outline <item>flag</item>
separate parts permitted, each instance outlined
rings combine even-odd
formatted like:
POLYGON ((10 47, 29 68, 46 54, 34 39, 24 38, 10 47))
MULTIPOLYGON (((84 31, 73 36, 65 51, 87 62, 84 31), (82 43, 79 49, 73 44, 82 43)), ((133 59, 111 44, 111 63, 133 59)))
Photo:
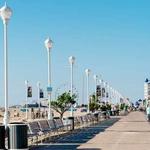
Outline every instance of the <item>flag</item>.
POLYGON ((32 97, 32 87, 30 86, 28 86, 27 91, 27 97, 32 97))
POLYGON ((102 88, 102 97, 105 97, 105 88, 102 88))
POLYGON ((40 89, 39 97, 42 98, 44 98, 44 93, 42 89, 40 89))
POLYGON ((107 99, 109 97, 109 93, 107 91, 106 96, 107 99))

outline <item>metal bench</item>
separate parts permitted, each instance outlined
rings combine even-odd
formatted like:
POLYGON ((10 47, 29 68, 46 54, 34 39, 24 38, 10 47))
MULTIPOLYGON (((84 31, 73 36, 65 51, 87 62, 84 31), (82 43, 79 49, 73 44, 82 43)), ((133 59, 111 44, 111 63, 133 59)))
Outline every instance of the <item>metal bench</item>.
POLYGON ((47 120, 40 120, 39 122, 38 120, 39 127, 40 125, 40 130, 42 131, 45 136, 45 138, 49 138, 52 131, 51 126, 50 128, 49 124, 47 120))
POLYGON ((52 133, 56 134, 57 133, 58 135, 58 130, 55 124, 54 120, 47 120, 48 123, 51 131, 51 135, 52 133))
POLYGON ((80 126, 80 122, 77 116, 75 117, 74 118, 74 124, 75 128, 79 128, 80 126))
POLYGON ((28 138, 31 139, 31 142, 34 142, 35 139, 37 143, 38 142, 40 138, 38 137, 40 137, 44 134, 43 133, 40 128, 39 123, 36 121, 32 122, 29 122, 28 125, 28 138))
POLYGON ((58 131, 65 132, 63 131, 67 131, 70 125, 71 124, 68 124, 64 125, 63 121, 59 118, 55 119, 54 118, 54 122, 55 124, 57 130, 58 128, 58 131))
POLYGON ((92 114, 88 114, 87 116, 88 122, 90 125, 94 123, 92 116, 92 114))

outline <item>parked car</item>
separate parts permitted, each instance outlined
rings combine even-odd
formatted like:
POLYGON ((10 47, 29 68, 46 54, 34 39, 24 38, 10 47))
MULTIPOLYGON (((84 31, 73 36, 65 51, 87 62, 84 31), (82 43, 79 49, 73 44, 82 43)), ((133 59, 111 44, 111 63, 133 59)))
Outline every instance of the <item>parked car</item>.
POLYGON ((83 108, 82 107, 81 112, 87 112, 87 108, 83 108))
MULTIPOLYGON (((76 111, 78 109, 74 108, 73 107, 73 111, 76 111)), ((71 111, 71 107, 70 109, 67 111, 71 111)))

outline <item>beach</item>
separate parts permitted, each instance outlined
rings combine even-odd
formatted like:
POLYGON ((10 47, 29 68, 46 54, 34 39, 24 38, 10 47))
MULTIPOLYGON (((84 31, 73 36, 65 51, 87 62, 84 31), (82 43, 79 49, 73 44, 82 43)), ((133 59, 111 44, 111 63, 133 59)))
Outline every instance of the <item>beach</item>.
MULTIPOLYGON (((36 115, 38 111, 39 113, 39 108, 34 108, 34 117, 33 115, 32 111, 31 113, 32 108, 29 108, 28 111, 28 118, 26 121, 26 112, 21 111, 22 108, 9 108, 9 115, 10 113, 9 121, 10 119, 9 123, 16 122, 28 122, 39 119, 43 119, 47 118, 47 116, 45 112, 48 112, 48 108, 41 108, 40 111, 40 118, 37 114, 37 118, 36 115), (41 115, 44 114, 43 116, 41 115)), ((81 112, 81 108, 79 108, 74 112, 74 116, 81 116, 86 114, 86 112, 81 112)), ((3 123, 4 109, 0 109, 0 121, 1 125, 3 123)), ((53 114, 53 117, 60 117, 59 113, 55 112, 57 111, 52 110, 53 114)), ((70 116, 70 111, 66 111, 64 114, 64 117, 62 118, 66 118, 70 116)))

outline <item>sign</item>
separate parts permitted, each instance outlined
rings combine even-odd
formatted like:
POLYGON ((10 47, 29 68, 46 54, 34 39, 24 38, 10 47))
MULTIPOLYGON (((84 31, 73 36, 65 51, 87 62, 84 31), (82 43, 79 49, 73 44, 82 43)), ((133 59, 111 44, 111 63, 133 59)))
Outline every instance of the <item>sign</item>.
POLYGON ((47 87, 47 93, 50 94, 51 94, 52 90, 52 87, 47 87))

